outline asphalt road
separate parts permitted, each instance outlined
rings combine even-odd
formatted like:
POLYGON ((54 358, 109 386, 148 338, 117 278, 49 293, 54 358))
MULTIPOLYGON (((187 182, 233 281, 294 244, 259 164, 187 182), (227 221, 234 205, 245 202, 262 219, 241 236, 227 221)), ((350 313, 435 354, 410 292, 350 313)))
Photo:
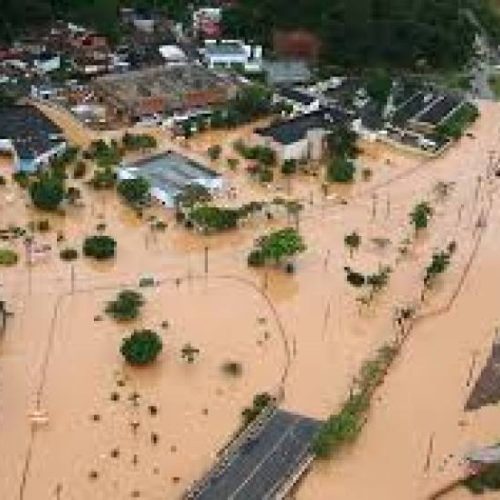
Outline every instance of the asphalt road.
POLYGON ((303 459, 308 453, 311 440, 320 423, 315 420, 280 410, 277 410, 269 420, 255 439, 242 445, 226 467, 218 474, 211 475, 204 489, 196 495, 191 497, 200 500, 261 500, 272 497, 283 481, 292 475, 303 459))

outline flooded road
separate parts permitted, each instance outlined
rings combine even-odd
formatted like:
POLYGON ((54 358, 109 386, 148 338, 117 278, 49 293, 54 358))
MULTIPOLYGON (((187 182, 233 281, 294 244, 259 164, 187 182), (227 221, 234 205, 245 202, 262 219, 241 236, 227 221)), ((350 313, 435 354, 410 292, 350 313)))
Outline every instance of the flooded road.
MULTIPOLYGON (((418 304, 420 314, 430 317, 418 324, 377 397, 367 424, 355 446, 326 463, 316 463, 297 493, 297 499, 418 500, 460 471, 459 457, 473 444, 489 444, 498 438, 498 408, 488 408, 470 415, 463 413, 472 354, 476 352, 478 372, 488 354, 498 320, 496 302, 500 268, 497 256, 500 217, 495 178, 486 179, 491 149, 497 151, 500 108, 487 105, 474 131, 476 139, 464 138, 441 159, 430 161, 406 157, 382 147, 371 147, 359 160, 360 168, 370 168, 373 177, 347 188, 334 188, 325 196, 318 178, 293 179, 291 193, 305 203, 298 223, 308 248, 296 261, 296 274, 286 275, 280 267, 257 271, 246 268, 246 256, 258 235, 288 223, 286 216, 252 220, 236 232, 206 237, 177 226, 171 212, 155 206, 140 218, 111 193, 94 192, 77 180, 69 182, 81 188, 84 207, 68 209, 65 215, 44 215, 26 206, 27 196, 11 184, 0 188, 0 226, 25 225, 32 220, 49 219, 51 231, 35 234, 36 244, 51 244, 51 251, 28 267, 21 239, 1 243, 19 252, 20 262, 15 268, 0 268, 1 291, 15 315, 0 345, 0 441, 5 452, 0 456, 0 498, 32 500, 73 499, 127 499, 138 491, 143 499, 175 498, 213 462, 216 450, 226 443, 240 423, 240 413, 256 393, 284 388, 284 408, 324 419, 341 405, 363 361, 382 343, 394 338, 394 315, 397 307, 418 304), (125 368, 118 351, 122 337, 137 327, 153 328, 161 334, 165 348, 156 366, 144 369, 125 368), (153 276, 163 285, 145 290, 146 308, 136 324, 118 325, 103 315, 104 304, 122 287, 136 286, 140 277, 153 276), (67 246, 80 249, 84 237, 99 231, 117 239, 117 258, 110 263, 96 263, 82 257, 72 264, 59 260, 58 251, 67 246), (392 268, 389 284, 367 307, 359 305, 363 292, 347 284, 345 266, 369 274, 386 265, 392 268), (450 268, 421 304, 422 277, 433 253, 453 241, 458 244, 450 268), (435 211, 428 229, 416 237, 407 215, 421 200, 430 202, 435 211), (180 350, 188 342, 201 350, 193 365, 181 359, 180 350), (242 377, 231 378, 220 370, 226 360, 241 363, 242 377), (361 247, 351 254, 343 238, 354 230, 361 234, 361 247), (151 231, 151 220, 162 220, 168 225, 164 232, 151 231), (492 201, 484 231, 476 225, 492 201), (453 305, 443 314, 431 315, 454 296, 453 305), (44 416, 32 434, 33 412, 44 416), (445 196, 437 187, 440 182, 451 185, 445 196), (64 242, 55 241, 58 230, 64 234, 64 242), (432 441, 432 456, 426 458, 432 441)), ((275 198, 283 189, 261 187, 240 170, 229 172, 221 159, 216 166, 238 190, 236 203, 275 198)), ((201 156, 213 141, 224 143, 224 156, 233 156, 231 145, 237 132, 214 138, 203 136, 191 143, 190 152, 201 156)), ((182 148, 165 136, 161 147, 182 148)), ((469 498, 465 492, 449 498, 469 498)))

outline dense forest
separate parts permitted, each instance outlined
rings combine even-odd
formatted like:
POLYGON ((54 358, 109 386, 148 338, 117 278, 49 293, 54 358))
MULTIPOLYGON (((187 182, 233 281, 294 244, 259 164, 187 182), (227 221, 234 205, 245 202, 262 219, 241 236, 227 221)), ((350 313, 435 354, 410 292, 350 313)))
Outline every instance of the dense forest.
MULTIPOLYGON (((273 29, 305 28, 315 32, 322 42, 322 60, 329 64, 348 66, 380 65, 402 67, 415 67, 419 65, 440 68, 457 67, 467 61, 471 54, 474 34, 467 10, 473 10, 492 36, 500 37, 500 23, 490 0, 239 0, 224 15, 224 28, 226 33, 271 45, 273 29)), ((4 0, 0 22, 0 38, 11 39, 22 29, 62 17, 90 25, 114 37, 119 37, 118 8, 123 5, 148 8, 153 7, 163 9, 170 17, 182 20, 188 18, 190 9, 197 4, 208 4, 201 0, 4 0)))
POLYGON ((312 30, 319 36, 323 44, 323 57, 326 62, 339 65, 358 66, 369 64, 414 67, 420 63, 433 67, 456 67, 468 60, 471 54, 474 34, 467 9, 481 10, 481 18, 491 20, 490 27, 498 26, 499 21, 493 14, 489 0, 273 0, 239 0, 236 6, 226 13, 224 25, 228 33, 257 39, 270 44, 273 28, 293 28, 299 26, 312 30))
POLYGON ((206 3, 201 0, 188 1, 184 0, 2 0, 2 4, 0 16, 0 40, 10 40, 21 32, 26 31, 29 27, 42 25, 52 20, 62 18, 90 26, 114 38, 119 37, 119 7, 126 6, 148 9, 153 8, 162 10, 173 19, 185 20, 191 8, 197 4, 206 3))

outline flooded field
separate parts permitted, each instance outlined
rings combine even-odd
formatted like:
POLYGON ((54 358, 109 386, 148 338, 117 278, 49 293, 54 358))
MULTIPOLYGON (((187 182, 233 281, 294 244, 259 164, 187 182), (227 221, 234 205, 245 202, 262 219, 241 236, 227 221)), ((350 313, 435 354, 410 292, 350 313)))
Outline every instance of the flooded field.
MULTIPOLYGON (((1 291, 14 315, 0 344, 0 444, 0 498, 26 500, 135 498, 175 498, 214 461, 215 454, 239 427, 241 411, 258 392, 284 390, 284 408, 324 419, 341 405, 363 361, 384 342, 395 338, 394 318, 396 309, 411 304, 421 316, 381 390, 358 442, 331 461, 316 463, 297 491, 297 499, 420 500, 460 472, 462 455, 472 446, 498 441, 498 407, 486 408, 473 413, 464 413, 472 355, 475 359, 473 381, 489 354, 497 323, 500 268, 497 256, 500 215, 496 179, 491 168, 498 153, 500 107, 486 104, 471 137, 465 137, 439 160, 428 161, 399 154, 380 145, 366 145, 358 168, 369 168, 373 175, 348 187, 323 189, 319 177, 300 175, 288 186, 278 182, 266 189, 245 175, 243 159, 235 172, 228 169, 224 160, 233 156, 232 142, 251 133, 246 129, 191 139, 188 149, 159 131, 160 149, 180 150, 208 162, 205 149, 214 142, 223 145, 223 159, 211 163, 237 191, 236 201, 223 192, 218 201, 236 204, 291 195, 304 203, 298 224, 308 248, 297 260, 296 273, 290 276, 277 267, 257 271, 247 268, 246 256, 257 236, 290 223, 285 215, 252 220, 237 231, 217 236, 202 236, 177 225, 171 212, 155 206, 139 217, 111 193, 93 191, 79 181, 67 182, 82 189, 83 206, 69 208, 64 215, 45 215, 27 206, 27 195, 12 183, 0 188, 0 226, 26 226, 28 222, 48 218, 51 230, 35 235, 36 244, 50 245, 51 250, 30 267, 20 239, 1 243, 19 252, 19 265, 0 269, 1 291), (135 327, 152 328, 161 334, 165 348, 156 366, 144 369, 125 368, 119 353, 120 341, 135 327), (145 291, 146 307, 136 324, 118 325, 102 314, 104 306, 123 287, 135 287, 143 276, 154 276, 161 284, 145 291), (98 224, 119 242, 115 261, 97 264, 82 257, 72 264, 61 261, 57 253, 67 245, 79 249, 85 236, 96 233, 98 224), (361 291, 346 283, 346 266, 363 273, 375 273, 382 265, 392 268, 389 284, 365 307, 361 291), (433 253, 455 241, 457 249, 447 272, 422 300, 422 278, 433 253), (434 213, 429 227, 416 237, 407 214, 421 201, 431 202, 434 213), (188 342, 201 350, 194 364, 185 363, 179 351, 188 342), (231 379, 220 368, 227 360, 241 362, 242 376, 231 379), (343 237, 354 230, 362 237, 359 249, 350 253, 343 237), (151 232, 149 221, 154 217, 168 224, 164 232, 151 232), (32 412, 42 412, 48 419, 32 429, 32 412), (57 243, 57 231, 65 240, 57 243)), ((458 492, 449 499, 470 498, 466 492, 458 492)))

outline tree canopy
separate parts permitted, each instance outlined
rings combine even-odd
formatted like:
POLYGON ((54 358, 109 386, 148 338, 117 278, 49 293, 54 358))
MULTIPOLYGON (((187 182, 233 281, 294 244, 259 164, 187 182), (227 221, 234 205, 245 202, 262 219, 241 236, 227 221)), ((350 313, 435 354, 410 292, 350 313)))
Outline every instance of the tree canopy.
POLYGON ((148 201, 150 197, 150 184, 144 177, 137 177, 139 178, 124 179, 120 181, 117 187, 118 192, 130 205, 139 205, 148 201))
MULTIPOLYGON (((472 55, 474 30, 467 11, 472 11, 491 36, 498 40, 500 36, 498 15, 491 0, 296 0, 291 3, 287 0, 240 0, 224 10, 223 19, 224 36, 235 36, 270 46, 274 30, 303 28, 312 31, 321 40, 323 61, 329 64, 355 66, 361 65, 411 67, 424 63, 431 67, 455 67, 461 65, 472 55)), ((171 19, 185 22, 190 19, 191 9, 201 5, 201 0, 78 0, 3 0, 0 22, 0 39, 11 39, 21 32, 56 19, 64 18, 90 26, 116 40, 120 38, 119 6, 161 9, 171 19)))
POLYGON ((64 198, 64 184, 62 179, 56 175, 44 174, 30 186, 30 193, 33 204, 39 209, 51 211, 57 209, 64 198))
POLYGON ((118 294, 115 300, 109 301, 106 306, 105 311, 108 314, 118 321, 129 321, 135 319, 139 316, 140 309, 144 304, 144 299, 141 294, 133 290, 121 290, 118 294))
POLYGON ((306 247, 300 234, 294 228, 286 228, 281 230, 275 231, 260 238, 256 241, 256 246, 265 260, 274 260, 275 262, 279 262, 286 257, 291 257, 297 254, 305 251, 306 247))
POLYGON ((132 365, 146 365, 152 363, 157 357, 162 350, 163 344, 161 337, 156 332, 146 329, 141 330, 135 330, 130 336, 123 339, 120 351, 128 363, 132 365))
POLYGON ((88 237, 84 240, 83 247, 83 254, 88 257, 92 257, 98 260, 104 260, 112 258, 115 256, 116 248, 116 241, 112 238, 108 236, 104 235, 96 235, 88 237))
POLYGON ((475 7, 479 3, 487 13, 493 15, 487 0, 296 0, 292 3, 287 0, 240 0, 223 15, 224 34, 257 40, 270 46, 274 29, 290 29, 303 28, 311 31, 318 36, 322 44, 322 59, 329 64, 352 66, 372 65, 377 66, 390 65, 400 67, 413 67, 423 62, 432 67, 450 67, 462 65, 471 55, 473 49, 474 29, 464 8, 468 5, 475 7))

